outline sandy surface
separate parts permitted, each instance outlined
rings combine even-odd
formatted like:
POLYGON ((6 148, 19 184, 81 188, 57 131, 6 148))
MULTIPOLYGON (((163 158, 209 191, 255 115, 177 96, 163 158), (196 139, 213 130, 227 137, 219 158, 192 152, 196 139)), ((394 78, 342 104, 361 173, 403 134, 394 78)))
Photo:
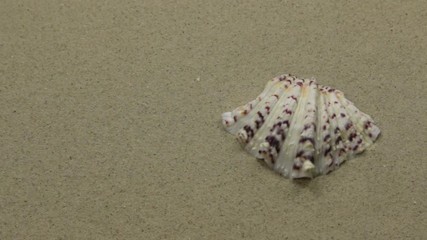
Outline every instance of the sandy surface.
POLYGON ((84 1, 28 1, 2 0, 0 7, 0 239, 427 239, 427 130, 427 27, 427 4, 422 1, 369 1, 349 3, 342 1, 233 1, 84 1), (254 98, 272 77, 287 72, 303 77, 315 76, 319 83, 340 89, 362 110, 373 117, 382 130, 382 135, 373 148, 329 175, 302 182, 289 181, 266 168, 242 150, 234 138, 222 129, 219 115, 254 98))

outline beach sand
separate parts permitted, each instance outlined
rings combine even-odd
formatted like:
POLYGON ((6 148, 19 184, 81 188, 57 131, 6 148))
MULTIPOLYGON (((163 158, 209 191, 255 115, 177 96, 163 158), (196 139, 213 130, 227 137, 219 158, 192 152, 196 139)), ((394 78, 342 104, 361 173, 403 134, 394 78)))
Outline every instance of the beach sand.
POLYGON ((156 1, 25 1, 5 0, 0 6, 0 239, 427 239, 427 127, 427 27, 426 3, 422 1, 273 1, 156 1), (233 137, 222 129, 220 115, 255 98, 262 90, 267 81, 282 73, 291 73, 303 78, 316 77, 318 83, 340 89, 361 110, 372 116, 382 131, 382 135, 372 148, 330 174, 307 181, 291 181, 276 174, 244 151, 233 137))

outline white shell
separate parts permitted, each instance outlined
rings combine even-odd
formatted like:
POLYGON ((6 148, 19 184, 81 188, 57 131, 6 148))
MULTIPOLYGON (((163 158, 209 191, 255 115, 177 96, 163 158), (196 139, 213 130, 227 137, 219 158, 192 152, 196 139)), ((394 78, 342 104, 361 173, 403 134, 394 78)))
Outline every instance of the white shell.
POLYGON ((350 101, 346 99, 341 91, 317 84, 315 79, 299 79, 286 73, 268 82, 263 92, 254 100, 230 112, 222 113, 222 122, 227 131, 236 136, 238 140, 247 151, 258 159, 262 159, 270 168, 286 177, 293 178, 312 178, 318 175, 330 173, 342 163, 356 154, 361 153, 376 140, 380 133, 379 128, 374 123, 370 116, 357 109, 350 101))

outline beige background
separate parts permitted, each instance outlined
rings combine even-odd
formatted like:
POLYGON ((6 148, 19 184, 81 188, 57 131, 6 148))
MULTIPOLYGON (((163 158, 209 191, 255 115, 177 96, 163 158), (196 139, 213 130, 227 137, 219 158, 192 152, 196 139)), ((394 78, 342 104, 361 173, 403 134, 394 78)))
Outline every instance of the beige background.
POLYGON ((158 1, 26 1, 2 0, 0 7, 0 239, 427 239, 427 150, 427 106, 427 3, 423 1, 263 1, 158 1), (236 141, 221 128, 220 114, 253 99, 273 76, 287 72, 302 77, 315 76, 320 83, 340 89, 363 111, 371 115, 382 130, 382 136, 373 148, 331 174, 308 181, 295 182, 281 177, 264 167, 241 149, 236 141))

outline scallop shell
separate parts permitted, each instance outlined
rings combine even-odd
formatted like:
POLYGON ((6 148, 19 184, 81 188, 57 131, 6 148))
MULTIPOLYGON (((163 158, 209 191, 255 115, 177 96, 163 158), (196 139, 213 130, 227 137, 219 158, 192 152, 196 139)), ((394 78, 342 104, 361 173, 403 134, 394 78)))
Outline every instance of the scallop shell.
POLYGON ((222 121, 226 130, 237 137, 244 149, 257 158, 263 160, 270 168, 284 176, 292 179, 297 178, 312 178, 316 176, 326 174, 338 168, 343 162, 357 154, 362 152, 376 140, 381 132, 370 116, 360 111, 353 103, 346 99, 341 91, 317 83, 315 79, 300 79, 285 73, 268 82, 263 92, 254 100, 229 112, 222 113, 222 121))

